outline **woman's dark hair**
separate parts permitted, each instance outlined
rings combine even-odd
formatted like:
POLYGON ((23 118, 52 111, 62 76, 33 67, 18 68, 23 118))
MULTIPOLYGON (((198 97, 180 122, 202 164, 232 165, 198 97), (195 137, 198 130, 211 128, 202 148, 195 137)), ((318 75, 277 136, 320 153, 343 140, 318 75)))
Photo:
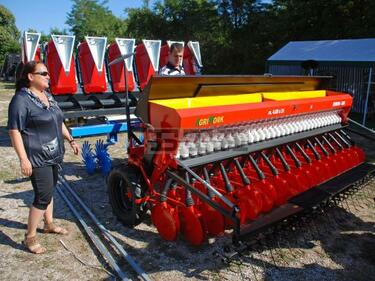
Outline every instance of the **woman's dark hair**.
POLYGON ((20 74, 15 76, 17 76, 16 85, 16 92, 20 90, 21 88, 30 86, 30 82, 28 78, 28 74, 31 73, 32 73, 36 70, 36 66, 39 64, 40 64, 44 63, 40 61, 30 61, 25 64, 21 63, 18 67, 17 72, 20 74))

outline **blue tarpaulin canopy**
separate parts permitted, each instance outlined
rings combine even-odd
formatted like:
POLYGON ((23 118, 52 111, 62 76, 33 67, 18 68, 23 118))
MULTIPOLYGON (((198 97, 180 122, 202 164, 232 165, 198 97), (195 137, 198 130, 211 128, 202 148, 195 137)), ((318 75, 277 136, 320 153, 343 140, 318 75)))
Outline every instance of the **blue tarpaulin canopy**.
POLYGON ((292 41, 287 44, 268 59, 268 62, 273 61, 290 61, 288 62, 299 61, 314 60, 320 62, 363 62, 375 63, 375 38, 370 38, 368 39, 359 39, 337 40, 307 41, 292 41))

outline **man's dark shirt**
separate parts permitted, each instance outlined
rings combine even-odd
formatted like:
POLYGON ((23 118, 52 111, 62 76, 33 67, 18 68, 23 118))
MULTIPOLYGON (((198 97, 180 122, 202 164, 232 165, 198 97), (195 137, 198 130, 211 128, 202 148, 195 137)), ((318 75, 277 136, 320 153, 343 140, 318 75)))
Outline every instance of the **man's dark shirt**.
POLYGON ((65 152, 62 132, 63 114, 60 108, 58 107, 51 94, 46 93, 50 104, 50 108, 43 104, 40 99, 27 88, 23 88, 13 96, 9 106, 8 117, 8 129, 16 129, 20 131, 28 158, 33 167, 42 167, 61 163, 65 152))

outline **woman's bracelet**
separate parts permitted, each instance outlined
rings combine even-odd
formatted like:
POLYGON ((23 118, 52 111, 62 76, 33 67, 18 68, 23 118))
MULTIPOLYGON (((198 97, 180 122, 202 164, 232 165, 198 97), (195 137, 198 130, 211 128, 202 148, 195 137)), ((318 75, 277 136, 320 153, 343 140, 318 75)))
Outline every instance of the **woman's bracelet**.
POLYGON ((71 143, 75 142, 75 139, 72 139, 68 141, 70 142, 68 143, 73 144, 71 143))

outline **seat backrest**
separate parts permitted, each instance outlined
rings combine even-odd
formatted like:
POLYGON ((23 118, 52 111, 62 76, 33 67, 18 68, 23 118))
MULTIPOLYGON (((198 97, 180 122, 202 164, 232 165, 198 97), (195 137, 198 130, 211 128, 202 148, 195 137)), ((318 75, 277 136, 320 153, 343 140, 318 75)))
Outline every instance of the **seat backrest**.
POLYGON ((39 44, 41 33, 38 33, 24 32, 22 39, 22 46, 21 50, 22 54, 22 61, 24 64, 32 60, 39 61, 41 60, 41 54, 39 44))
POLYGON ((138 78, 138 82, 142 91, 152 76, 155 72, 157 73, 159 69, 159 60, 160 56, 161 40, 142 40, 141 44, 137 45, 136 50, 136 62, 138 78))
POLYGON ((75 65, 73 55, 73 51, 75 39, 75 36, 63 35, 51 35, 52 39, 48 42, 46 50, 46 62, 50 75, 50 87, 51 93, 55 95, 66 94, 75 94, 77 91, 77 87, 75 65))
MULTIPOLYGON (((133 53, 135 48, 135 39, 120 38, 116 38, 114 43, 111 44, 108 48, 108 62, 110 63, 115 59, 122 55, 133 53)), ((125 72, 124 63, 120 62, 109 66, 109 70, 111 83, 113 92, 125 92, 125 72)), ((133 68, 133 56, 128 57, 130 58, 125 59, 128 88, 129 91, 135 91, 135 82, 133 68)))
POLYGON ((184 57, 183 62, 185 73, 188 75, 196 75, 201 73, 201 70, 203 66, 202 64, 201 57, 199 42, 189 41, 187 45, 188 46, 184 48, 184 57))
POLYGON ((82 83, 83 87, 83 91, 87 94, 92 93, 102 93, 106 92, 107 88, 106 81, 106 71, 104 61, 106 47, 107 37, 92 37, 86 36, 85 41, 80 43, 78 47, 78 60, 80 73, 80 79, 82 83))

